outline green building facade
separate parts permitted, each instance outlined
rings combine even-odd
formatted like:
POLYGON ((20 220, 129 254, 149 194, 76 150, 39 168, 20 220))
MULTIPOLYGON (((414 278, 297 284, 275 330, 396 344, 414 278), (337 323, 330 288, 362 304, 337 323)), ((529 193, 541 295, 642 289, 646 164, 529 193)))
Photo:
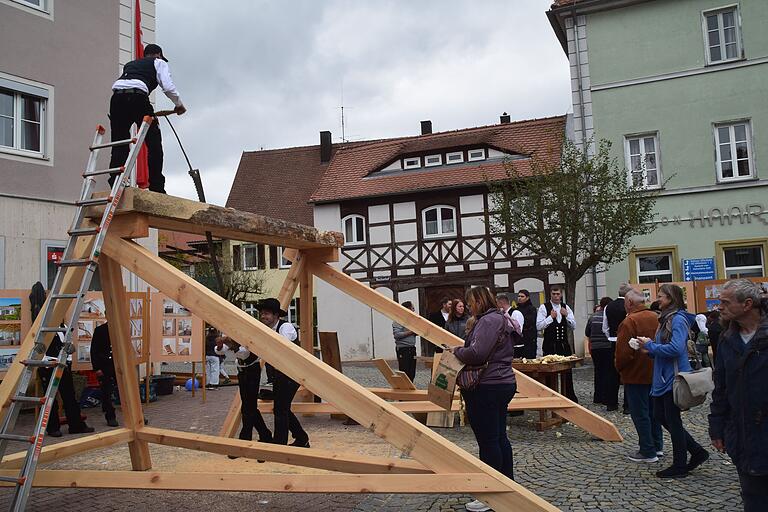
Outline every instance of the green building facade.
POLYGON ((617 263, 588 285, 590 299, 604 294, 613 295, 621 282, 656 282, 765 276, 768 253, 768 30, 768 0, 558 0, 547 14, 571 64, 574 117, 572 135, 578 144, 587 144, 590 137, 611 140, 613 154, 627 169, 627 180, 636 180, 650 189, 660 189, 652 234, 634 239, 632 251, 626 261, 617 263))

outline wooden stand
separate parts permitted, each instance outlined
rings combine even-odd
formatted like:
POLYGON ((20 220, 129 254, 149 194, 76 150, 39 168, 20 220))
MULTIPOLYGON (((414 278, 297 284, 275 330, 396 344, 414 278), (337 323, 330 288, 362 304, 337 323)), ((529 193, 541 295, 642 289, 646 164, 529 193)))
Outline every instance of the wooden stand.
MULTIPOLYGON (((134 471, 37 471, 33 486, 98 488, 343 493, 470 493, 499 511, 557 511, 555 507, 402 412, 395 404, 385 401, 307 352, 136 243, 125 239, 146 236, 149 227, 201 234, 208 232, 217 237, 283 246, 297 251, 285 251, 295 261, 281 295, 281 302, 300 280, 311 291, 309 276, 315 276, 382 313, 421 336, 442 344, 459 345, 463 341, 331 266, 328 262, 336 261, 343 239, 340 233, 321 232, 313 228, 138 189, 127 189, 114 223, 107 236, 99 260, 120 396, 122 400, 125 428, 44 448, 43 459, 47 461, 120 442, 127 442, 134 471), (132 272, 221 331, 225 332, 371 432, 397 447, 408 460, 371 457, 268 444, 152 428, 144 425, 127 315, 128 311, 120 266, 132 272), (258 475, 207 473, 182 474, 153 472, 148 443, 255 458, 340 472, 320 475, 258 475)), ((614 426, 523 375, 517 385, 529 397, 545 397, 559 403, 558 413, 605 438, 621 439, 614 426)), ((0 388, 0 404, 7 404, 21 373, 21 363, 14 362, 0 388)), ((79 276, 77 268, 66 273, 62 293, 70 293, 79 276)), ((22 345, 22 352, 30 349, 40 323, 33 325, 22 345)), ((76 253, 83 254, 88 244, 78 244, 76 253)), ((24 456, 10 455, 3 464, 24 456)))

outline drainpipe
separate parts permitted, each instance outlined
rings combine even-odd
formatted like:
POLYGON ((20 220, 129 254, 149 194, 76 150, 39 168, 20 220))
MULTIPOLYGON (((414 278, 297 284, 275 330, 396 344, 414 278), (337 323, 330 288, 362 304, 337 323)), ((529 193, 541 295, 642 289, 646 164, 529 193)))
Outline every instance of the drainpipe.
MULTIPOLYGON (((578 32, 578 24, 575 6, 571 8, 571 17, 573 21, 574 41, 577 80, 578 84, 579 112, 582 125, 581 143, 584 151, 588 150, 587 144, 589 139, 586 134, 585 119, 584 96, 582 86, 582 78, 579 41, 578 32)), ((592 277, 592 292, 594 301, 593 306, 597 304, 599 300, 598 296, 597 273, 596 268, 594 265, 590 270, 592 277)), ((568 300, 575 300, 575 297, 568 300)))

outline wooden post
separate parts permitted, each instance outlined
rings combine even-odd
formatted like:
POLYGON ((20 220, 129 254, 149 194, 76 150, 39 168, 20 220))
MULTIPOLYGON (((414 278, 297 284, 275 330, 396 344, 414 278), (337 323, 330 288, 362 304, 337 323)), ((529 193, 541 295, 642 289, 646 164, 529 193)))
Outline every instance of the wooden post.
MULTIPOLYGON (((300 280, 300 323, 299 327, 300 335, 300 343, 302 348, 314 356, 314 310, 313 295, 314 291, 313 282, 314 276, 307 269, 306 265, 303 265, 300 280)), ((299 390, 294 400, 300 402, 314 402, 314 395, 304 388, 299 390)), ((302 261, 308 258, 305 254, 302 261)))
MULTIPOLYGON (((123 284, 121 266, 108 256, 102 254, 99 259, 100 276, 103 287, 103 294, 117 380, 125 426, 134 431, 144 428, 144 419, 139 392, 135 354, 130 338, 129 306, 123 284)), ((152 466, 148 443, 138 440, 128 442, 133 470, 149 470, 152 466)))

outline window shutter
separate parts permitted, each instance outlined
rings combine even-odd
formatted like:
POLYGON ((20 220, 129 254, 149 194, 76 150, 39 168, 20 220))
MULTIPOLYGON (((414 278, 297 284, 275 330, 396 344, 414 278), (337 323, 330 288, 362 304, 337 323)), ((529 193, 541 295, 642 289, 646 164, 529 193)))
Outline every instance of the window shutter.
POLYGON ((258 261, 257 265, 259 269, 264 269, 266 268, 266 264, 265 247, 263 244, 258 244, 257 249, 257 257, 258 261))
POLYGON ((269 246, 269 268, 274 269, 279 268, 278 255, 278 248, 275 246, 269 246))
POLYGON ((243 266, 242 264, 241 249, 241 245, 233 245, 232 249, 233 259, 233 266, 234 270, 242 270, 243 266))

